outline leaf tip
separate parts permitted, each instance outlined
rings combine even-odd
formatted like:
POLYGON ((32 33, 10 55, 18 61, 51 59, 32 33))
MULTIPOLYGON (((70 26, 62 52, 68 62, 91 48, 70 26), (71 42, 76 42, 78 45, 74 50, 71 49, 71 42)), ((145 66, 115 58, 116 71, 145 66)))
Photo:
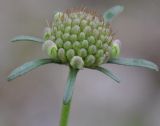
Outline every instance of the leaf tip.
POLYGON ((5 79, 9 82, 13 80, 11 76, 10 75, 5 79))
POLYGON ((114 80, 118 83, 122 82, 121 81, 121 80, 117 78, 117 80, 114 80))
POLYGON ((121 12, 124 10, 124 6, 122 5, 116 5, 118 6, 114 6, 121 12))
POLYGON ((158 65, 155 69, 155 71, 159 72, 160 67, 158 65))
POLYGON ((13 39, 9 40, 9 42, 15 42, 15 41, 14 37, 13 39))

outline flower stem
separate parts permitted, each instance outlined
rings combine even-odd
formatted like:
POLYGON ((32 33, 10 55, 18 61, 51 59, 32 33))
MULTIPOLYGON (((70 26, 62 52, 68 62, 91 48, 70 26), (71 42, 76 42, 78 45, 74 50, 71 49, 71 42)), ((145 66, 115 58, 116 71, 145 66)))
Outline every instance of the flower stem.
POLYGON ((78 72, 78 70, 70 67, 70 69, 68 77, 66 86, 64 95, 62 107, 61 112, 61 116, 59 126, 67 126, 68 124, 70 110, 72 98, 73 91, 76 78, 76 76, 78 72))
POLYGON ((60 126, 67 126, 68 125, 68 121, 69 117, 70 109, 71 102, 67 103, 69 104, 63 104, 62 107, 61 113, 60 126))

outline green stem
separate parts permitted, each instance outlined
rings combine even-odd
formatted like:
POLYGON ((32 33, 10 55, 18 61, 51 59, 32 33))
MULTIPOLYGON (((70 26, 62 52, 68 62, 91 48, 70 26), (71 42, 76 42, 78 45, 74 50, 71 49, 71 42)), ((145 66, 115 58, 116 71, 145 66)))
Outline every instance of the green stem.
POLYGON ((70 69, 68 77, 66 86, 63 100, 62 108, 61 112, 61 116, 59 126, 67 126, 68 124, 69 115, 70 111, 71 104, 73 92, 75 82, 77 73, 78 73, 78 70, 76 69, 74 69, 70 67, 70 69))
POLYGON ((62 107, 61 113, 60 126, 67 126, 69 117, 70 109, 71 102, 67 103, 69 104, 63 104, 62 107))

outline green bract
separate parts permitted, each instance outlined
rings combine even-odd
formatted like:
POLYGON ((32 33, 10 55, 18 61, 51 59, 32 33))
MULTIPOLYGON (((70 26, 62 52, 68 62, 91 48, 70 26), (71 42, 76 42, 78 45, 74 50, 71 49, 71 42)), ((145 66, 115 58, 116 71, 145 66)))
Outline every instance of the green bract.
POLYGON ((105 22, 104 21, 102 16, 95 13, 95 11, 86 9, 84 8, 80 8, 82 9, 70 9, 63 12, 57 12, 54 16, 52 23, 52 25, 50 28, 46 28, 44 35, 45 42, 44 45, 48 44, 49 39, 50 40, 57 45, 57 50, 51 51, 52 46, 54 48, 51 43, 51 47, 47 46, 45 46, 47 50, 49 50, 48 56, 49 55, 54 60, 58 60, 63 63, 65 63, 64 62, 69 64, 73 67, 79 69, 85 67, 95 67, 100 65, 104 63, 109 60, 109 58, 113 51, 108 48, 113 48, 114 52, 115 50, 115 46, 114 48, 112 44, 113 38, 111 30, 110 25, 105 22), (77 56, 82 60, 75 60, 77 56), (63 48, 63 53, 62 51, 63 48), (75 63, 73 62, 76 61, 75 63), (81 67, 78 66, 80 65, 81 67))

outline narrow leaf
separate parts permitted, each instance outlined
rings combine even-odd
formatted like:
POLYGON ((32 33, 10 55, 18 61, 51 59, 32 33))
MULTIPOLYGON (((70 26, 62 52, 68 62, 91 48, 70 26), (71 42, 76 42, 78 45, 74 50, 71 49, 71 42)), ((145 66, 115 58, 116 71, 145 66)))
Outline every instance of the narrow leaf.
POLYGON ((34 42, 43 43, 45 41, 43 40, 42 39, 31 36, 27 36, 21 35, 19 36, 18 36, 12 39, 11 42, 24 41, 29 41, 34 42))
POLYGON ((66 86, 64 95, 63 102, 65 104, 67 104, 71 101, 73 93, 75 81, 76 80, 76 76, 78 72, 78 70, 70 67, 70 69, 68 77, 66 86))
POLYGON ((118 6, 115 6, 106 11, 103 16, 104 17, 104 21, 107 22, 111 22, 114 17, 121 13, 124 9, 124 7, 120 5, 116 5, 118 6))
POLYGON ((38 59, 36 60, 35 60, 28 62, 17 68, 13 70, 9 76, 8 77, 8 81, 10 81, 18 77, 23 75, 28 72, 40 66, 46 64, 51 63, 54 61, 51 59, 38 59))
POLYGON ((101 67, 96 67, 95 69, 103 73, 111 78, 118 83, 120 83, 120 80, 109 70, 105 68, 101 67))
POLYGON ((111 59, 108 63, 116 64, 121 65, 131 66, 142 67, 154 70, 159 71, 159 67, 154 63, 150 61, 142 59, 127 58, 117 58, 115 59, 111 59))

